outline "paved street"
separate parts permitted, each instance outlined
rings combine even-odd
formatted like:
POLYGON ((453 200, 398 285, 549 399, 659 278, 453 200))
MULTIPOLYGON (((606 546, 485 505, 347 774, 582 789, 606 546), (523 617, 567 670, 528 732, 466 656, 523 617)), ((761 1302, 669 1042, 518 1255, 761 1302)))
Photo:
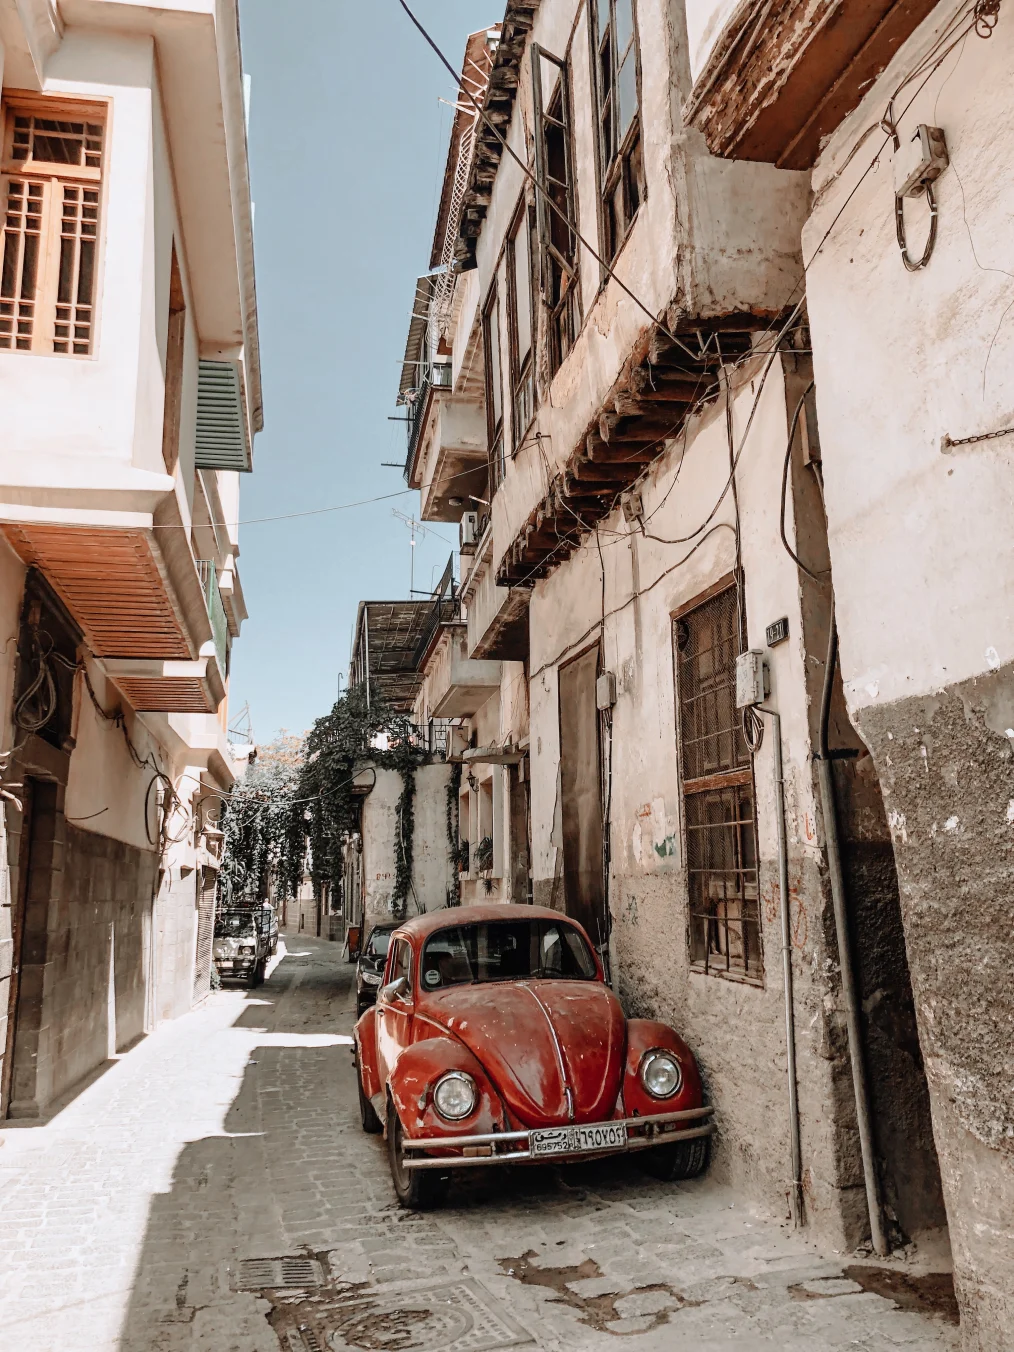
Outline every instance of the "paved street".
POLYGON ((339 963, 336 945, 289 935, 287 950, 259 991, 221 991, 120 1058, 45 1125, 0 1131, 0 1352, 344 1352, 345 1348, 477 1352, 504 1347, 601 1349, 625 1334, 635 1352, 781 1349, 934 1352, 957 1347, 957 1328, 945 1317, 900 1307, 877 1291, 893 1291, 906 1308, 932 1296, 941 1283, 919 1278, 919 1261, 861 1268, 854 1259, 819 1255, 781 1224, 708 1181, 661 1186, 624 1161, 562 1172, 546 1169, 470 1180, 440 1213, 415 1216, 398 1210, 390 1187, 384 1143, 361 1133, 349 1047, 353 1005, 350 966, 339 963))

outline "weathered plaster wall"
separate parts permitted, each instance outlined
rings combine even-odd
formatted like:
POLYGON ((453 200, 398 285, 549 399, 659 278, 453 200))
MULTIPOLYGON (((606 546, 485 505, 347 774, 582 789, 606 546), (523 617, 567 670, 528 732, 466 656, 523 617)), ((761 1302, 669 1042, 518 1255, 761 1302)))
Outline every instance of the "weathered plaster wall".
MULTIPOLYGON (((614 975, 631 1012, 669 1019, 685 1033, 700 1059, 720 1127, 714 1170, 774 1206, 785 1204, 789 1146, 783 995, 780 962, 776 827, 770 725, 755 763, 765 977, 761 986, 706 976, 689 967, 687 893, 677 752, 671 614, 735 568, 734 503, 727 494, 699 548, 668 543, 691 537, 717 500, 728 477, 729 458, 723 406, 710 408, 650 474, 643 496, 648 538, 628 528, 617 513, 599 529, 606 588, 594 538, 534 591, 531 612, 531 735, 535 900, 563 905, 557 674, 559 661, 596 642, 604 608, 603 666, 617 674, 613 745, 611 914, 614 975)), ((787 377, 779 363, 771 369, 738 471, 748 643, 763 648, 766 624, 788 616, 790 640, 767 652, 772 686, 769 704, 782 715, 790 862, 791 919, 806 1211, 815 1232, 837 1246, 854 1246, 868 1230, 830 901, 825 880, 812 760, 828 611, 806 595, 800 573, 778 543, 778 491, 790 412, 806 380, 790 363, 787 377)), ((760 363, 744 371, 734 401, 734 443, 738 447, 760 376, 760 363)), ((873 943, 869 995, 884 1003, 875 960, 884 951, 873 943)), ((885 1171, 891 1175, 904 1152, 885 1142, 885 1171)), ((887 1083, 894 1074, 893 1045, 883 1058, 887 1083)), ((798 532, 797 548, 813 549, 807 531, 798 532)), ((793 493, 789 502, 788 536, 793 537, 793 493)))
MULTIPOLYGON (((952 161, 936 184, 940 228, 932 261, 918 274, 904 271, 894 235, 891 151, 877 130, 857 145, 902 79, 920 62, 953 8, 937 7, 826 148, 814 174, 816 205, 804 235, 804 254, 822 248, 808 270, 808 294, 846 697, 882 778, 899 875, 906 938, 956 1270, 966 1348, 998 1350, 1009 1346, 1014 1319, 1014 1153, 1012 940, 1008 906, 1014 883, 1014 740, 1014 638, 1010 560, 1012 439, 1004 437, 949 450, 941 441, 1009 427, 1014 329, 1009 314, 1011 140, 1004 133, 1014 101, 1010 78, 1014 31, 1003 15, 988 43, 970 35, 929 78, 899 122, 903 142, 920 121, 943 127, 952 161)), ((913 250, 921 250, 927 224, 924 204, 905 204, 913 250)))
MULTIPOLYGON (((792 300, 799 276, 799 230, 805 213, 807 178, 765 166, 722 162, 709 157, 699 134, 683 132, 679 113, 680 91, 688 92, 687 40, 682 9, 663 0, 639 0, 637 11, 640 38, 642 142, 648 192, 614 264, 617 275, 652 314, 662 314, 672 302, 678 315, 711 315, 752 307, 775 313, 792 300)), ((652 324, 646 312, 608 276, 588 249, 578 249, 584 321, 574 347, 556 374, 537 414, 534 430, 521 445, 492 504, 495 564, 603 406, 606 395, 639 338, 652 324)), ((577 212, 582 231, 598 251, 599 215, 587 8, 566 0, 539 6, 531 38, 548 50, 569 59, 573 107, 577 212)), ((525 185, 520 168, 505 155, 500 166, 477 251, 480 294, 485 297, 499 269, 504 238, 525 185)), ((525 59, 508 141, 525 159, 532 124, 530 67, 525 59)), ((509 370, 506 326, 501 324, 503 370, 509 370)), ((508 425, 505 444, 513 445, 508 425)))
MULTIPOLYGON (((452 878, 446 822, 447 807, 446 790, 451 767, 441 761, 417 768, 414 808, 413 863, 414 894, 410 892, 406 907, 406 915, 445 906, 452 878)), ((397 826, 397 804, 403 788, 402 776, 398 771, 377 768, 375 785, 364 800, 362 824, 365 890, 364 923, 367 929, 378 921, 392 918, 391 898, 395 880, 395 854, 397 826)))

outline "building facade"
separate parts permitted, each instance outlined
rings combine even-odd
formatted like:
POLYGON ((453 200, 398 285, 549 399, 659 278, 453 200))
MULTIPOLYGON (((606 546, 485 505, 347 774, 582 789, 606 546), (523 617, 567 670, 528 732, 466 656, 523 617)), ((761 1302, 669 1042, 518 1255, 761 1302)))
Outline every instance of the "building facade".
POLYGON ((226 735, 230 649, 246 614, 237 566, 240 473, 251 469, 252 441, 262 422, 243 84, 236 8, 97 3, 11 7, 0 22, 4 231, 0 308, 0 393, 6 417, 0 457, 0 597, 6 860, 0 940, 2 1115, 37 1117, 93 1070, 159 1022, 187 1010, 208 990, 216 879, 223 841, 216 819, 235 776, 226 735))
POLYGON ((1009 1231, 1008 929, 998 918, 1010 890, 1010 750, 1003 531, 1009 496, 1006 263, 996 242, 1005 204, 978 109, 1004 106, 1008 35, 999 5, 783 8, 776 24, 760 4, 693 6, 649 0, 511 0, 499 25, 469 38, 429 272, 416 283, 399 400, 409 410, 408 484, 420 490, 423 519, 459 522, 461 558, 437 636, 423 655, 416 721, 446 717, 449 759, 460 764, 461 901, 489 894, 470 868, 477 844, 500 897, 556 905, 585 922, 629 1011, 673 1020, 696 1049, 718 1114, 713 1170, 799 1218, 833 1247, 888 1249, 931 1232, 950 1240, 966 1346, 998 1350, 1010 1341, 1012 1273, 1009 1231), (736 696, 736 657, 750 650, 767 680, 745 715, 736 696))

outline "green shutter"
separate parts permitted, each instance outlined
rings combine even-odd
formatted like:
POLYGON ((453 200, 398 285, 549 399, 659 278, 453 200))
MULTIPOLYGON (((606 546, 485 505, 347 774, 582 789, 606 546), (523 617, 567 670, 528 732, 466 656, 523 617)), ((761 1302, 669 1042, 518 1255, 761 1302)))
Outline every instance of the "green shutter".
POLYGON ((201 359, 199 363, 195 465, 200 468, 249 472, 252 468, 252 456, 246 428, 239 372, 231 363, 201 359))

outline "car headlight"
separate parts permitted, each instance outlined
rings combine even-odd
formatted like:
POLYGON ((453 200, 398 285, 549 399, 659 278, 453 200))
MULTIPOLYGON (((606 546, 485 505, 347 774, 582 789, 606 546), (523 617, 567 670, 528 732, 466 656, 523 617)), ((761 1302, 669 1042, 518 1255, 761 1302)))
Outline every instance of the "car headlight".
POLYGON ((381 982, 381 975, 364 971, 361 973, 364 984, 371 986, 379 986, 381 982))
POLYGON ((254 955, 254 948, 251 946, 240 946, 239 951, 240 955, 254 955))
POLYGON ((466 1073, 454 1071, 445 1075, 436 1083, 433 1094, 434 1105, 441 1116, 448 1120, 455 1121, 468 1117, 474 1110, 477 1100, 477 1092, 474 1080, 466 1073))
POLYGON ((683 1076, 679 1060, 671 1053, 658 1048, 645 1054, 640 1064, 640 1079, 645 1090, 653 1097, 660 1099, 668 1099, 677 1094, 682 1086, 683 1076))

